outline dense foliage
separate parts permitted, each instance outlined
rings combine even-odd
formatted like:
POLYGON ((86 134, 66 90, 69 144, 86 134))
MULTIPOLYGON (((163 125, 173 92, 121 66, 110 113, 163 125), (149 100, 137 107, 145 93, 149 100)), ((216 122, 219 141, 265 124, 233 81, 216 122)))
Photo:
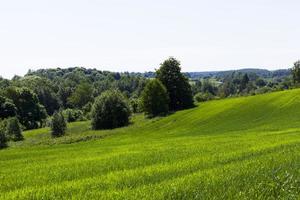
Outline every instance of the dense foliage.
POLYGON ((11 100, 8 99, 4 97, 0 96, 0 119, 4 119, 10 117, 16 116, 17 110, 17 109, 11 100))
POLYGON ((141 97, 142 101, 142 107, 145 113, 150 117, 152 117, 160 115, 164 115, 168 113, 169 108, 168 103, 169 105, 169 99, 167 91, 164 85, 157 79, 153 79, 147 83, 141 97))
POLYGON ((10 118, 6 120, 6 134, 9 140, 18 141, 23 140, 22 130, 19 124, 19 122, 17 118, 15 117, 11 118, 10 118))
POLYGON ((51 138, 47 129, 40 129, 26 132, 26 140, 13 146, 8 150, 0 151, 0 169, 1 175, 0 199, 156 199, 192 200, 197 199, 216 199, 233 200, 237 199, 280 200, 290 200, 299 199, 300 195, 299 183, 300 179, 299 167, 300 159, 300 106, 299 101, 300 89, 241 98, 234 98, 204 103, 193 109, 175 113, 162 119, 146 119, 141 115, 132 116, 132 126, 106 131, 91 131, 89 122, 78 122, 70 124, 70 130, 64 138, 51 138))
POLYGON ((120 94, 120 91, 114 90, 110 90, 112 91, 107 91, 103 93, 96 99, 92 109, 91 117, 92 119, 92 128, 96 130, 99 129, 110 129, 124 126, 128 124, 129 122, 129 118, 131 113, 129 105, 127 101, 124 97, 124 96, 120 94))
POLYGON ((187 78, 181 73, 180 62, 174 58, 171 57, 163 62, 160 67, 156 72, 156 77, 163 83, 166 88, 169 95, 169 109, 173 111, 188 108, 193 106, 193 100, 191 87, 189 83, 187 78))
POLYGON ((24 87, 20 88, 14 87, 10 87, 5 91, 6 97, 7 97, 12 100, 14 104, 17 108, 17 112, 18 118, 21 124, 27 129, 32 129, 40 127, 43 125, 43 120, 46 119, 47 115, 45 108, 40 104, 36 94, 31 90, 29 89, 24 87))
POLYGON ((296 62, 292 70, 279 70, 273 71, 254 69, 246 69, 233 71, 215 72, 197 72, 181 73, 180 62, 173 58, 169 58, 162 63, 160 67, 156 72, 134 73, 124 73, 101 71, 94 69, 88 69, 77 67, 63 69, 59 68, 53 69, 43 69, 35 71, 30 71, 23 77, 16 76, 10 80, 0 78, 0 119, 5 119, 16 116, 20 122, 22 129, 34 129, 40 127, 44 127, 49 124, 47 118, 52 116, 55 111, 62 110, 66 120, 71 122, 85 120, 91 118, 91 109, 96 97, 109 90, 119 90, 125 98, 129 100, 131 111, 135 113, 142 111, 142 99, 141 95, 144 88, 148 81, 156 77, 159 79, 166 88, 169 96, 169 108, 171 111, 183 109, 193 106, 193 101, 200 102, 215 99, 246 95, 252 95, 293 88, 299 86, 299 62, 296 62))
POLYGON ((55 112, 52 118, 51 123, 51 133, 53 137, 59 137, 64 135, 66 131, 67 127, 67 125, 64 117, 62 113, 60 112, 55 112))
POLYGON ((63 114, 63 115, 67 121, 68 122, 83 121, 85 119, 84 115, 82 111, 78 109, 67 109, 62 112, 63 114))

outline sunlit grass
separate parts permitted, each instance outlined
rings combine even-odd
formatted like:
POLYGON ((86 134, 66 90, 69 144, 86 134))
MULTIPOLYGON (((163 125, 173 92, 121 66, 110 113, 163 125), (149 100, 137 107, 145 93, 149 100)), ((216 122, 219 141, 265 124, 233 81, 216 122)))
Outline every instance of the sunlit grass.
POLYGON ((213 101, 201 104, 197 107, 189 110, 181 111, 164 118, 145 119, 143 115, 135 115, 130 126, 113 130, 99 131, 90 130, 89 122, 79 122, 68 125, 68 131, 65 137, 55 139, 51 138, 49 129, 42 129, 31 131, 25 133, 25 141, 11 144, 10 148, 0 151, 0 199, 300 199, 300 89, 256 96, 213 101))

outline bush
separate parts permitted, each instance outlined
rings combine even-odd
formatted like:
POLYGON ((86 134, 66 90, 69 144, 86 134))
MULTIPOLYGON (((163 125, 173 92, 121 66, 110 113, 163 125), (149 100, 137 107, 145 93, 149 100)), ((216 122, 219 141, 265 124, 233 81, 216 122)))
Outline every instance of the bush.
POLYGON ((103 129, 110 129, 124 126, 128 124, 130 115, 131 114, 129 105, 125 98, 121 93, 122 92, 115 90, 111 90, 113 91, 107 91, 103 93, 98 97, 96 99, 92 109, 91 115, 92 121, 91 123, 94 130, 103 129))
POLYGON ((15 117, 11 118, 9 118, 6 123, 6 134, 9 140, 18 141, 22 140, 24 139, 22 133, 18 119, 15 117))
POLYGON ((55 112, 52 118, 51 127, 51 133, 53 137, 59 137, 64 135, 66 131, 67 127, 67 125, 64 117, 62 113, 60 112, 55 112))
POLYGON ((165 87, 159 80, 155 79, 147 83, 142 93, 142 107, 145 113, 150 117, 158 116, 159 115, 164 115, 168 113, 169 107, 168 105, 169 101, 168 95, 167 91, 165 87))
POLYGON ((212 94, 208 93, 197 93, 194 97, 195 102, 203 102, 208 101, 214 99, 214 96, 212 94))
POLYGON ((82 111, 77 109, 67 109, 62 112, 62 113, 65 118, 67 121, 68 122, 83 121, 85 120, 83 119, 85 119, 82 111))
POLYGON ((138 113, 142 112, 141 104, 141 100, 137 98, 131 98, 129 102, 130 104, 131 109, 133 113, 138 113))
POLYGON ((255 93, 258 94, 262 94, 275 91, 275 89, 265 86, 266 87, 262 87, 255 90, 255 93))

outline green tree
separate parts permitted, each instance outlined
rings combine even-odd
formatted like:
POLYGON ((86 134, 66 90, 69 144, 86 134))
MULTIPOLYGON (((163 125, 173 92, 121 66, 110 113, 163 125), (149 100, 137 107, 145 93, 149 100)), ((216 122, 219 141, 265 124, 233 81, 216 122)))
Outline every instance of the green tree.
POLYGON ((12 101, 4 97, 0 96, 0 119, 2 119, 10 117, 16 116, 16 114, 17 110, 15 105, 14 105, 12 101))
POLYGON ((124 126, 128 124, 129 122, 129 118, 131 113, 129 105, 127 101, 124 96, 122 96, 121 92, 117 90, 110 90, 112 91, 107 91, 103 93, 98 97, 96 99, 93 105, 93 107, 91 113, 92 123, 91 121, 92 127, 92 128, 96 130, 99 129, 110 129, 124 126))
POLYGON ((87 83, 82 83, 78 85, 78 86, 72 95, 71 95, 68 100, 70 105, 71 104, 73 107, 80 108, 81 108, 88 103, 93 100, 93 89, 92 85, 91 85, 87 83))
POLYGON ((19 86, 20 87, 26 87, 32 90, 37 96, 39 100, 40 104, 44 106, 46 110, 48 115, 52 115, 57 109, 58 111, 60 107, 60 103, 58 98, 54 90, 54 84, 49 81, 48 79, 37 76, 25 76, 25 77, 21 79, 18 83, 15 84, 19 86))
POLYGON ((210 81, 211 80, 205 79, 204 79, 201 90, 202 93, 209 93, 213 95, 216 95, 217 88, 215 87, 214 86, 210 81))
POLYGON ((55 112, 53 116, 52 115, 51 128, 51 133, 53 137, 60 137, 64 135, 65 133, 67 128, 67 124, 63 115, 61 112, 55 112))
POLYGON ((15 117, 11 118, 9 118, 6 123, 7 123, 6 128, 6 134, 10 140, 17 141, 23 140, 22 130, 21 130, 18 119, 15 117))
POLYGON ((45 108, 40 104, 38 99, 35 93, 31 90, 27 88, 21 88, 11 87, 6 90, 6 96, 11 99, 17 108, 17 113, 20 123, 27 129, 32 129, 37 128, 42 125, 44 119, 46 119, 47 115, 45 108))
POLYGON ((178 110, 188 108, 193 106, 193 100, 191 88, 187 78, 181 73, 180 62, 176 60, 177 59, 171 57, 163 62, 160 67, 156 72, 156 77, 163 83, 166 88, 169 95, 169 109, 172 110, 178 110))
POLYGON ((168 113, 169 108, 168 103, 169 103, 169 99, 167 91, 165 87, 158 79, 155 79, 148 82, 143 91, 141 96, 142 102, 142 107, 145 113, 150 117, 152 117, 160 115, 164 115, 168 113))
POLYGON ((296 61, 298 62, 295 62, 293 67, 291 71, 292 72, 293 82, 296 83, 300 83, 300 61, 296 61))
POLYGON ((260 78, 256 80, 255 83, 258 87, 262 87, 266 86, 267 83, 265 83, 267 82, 260 78))

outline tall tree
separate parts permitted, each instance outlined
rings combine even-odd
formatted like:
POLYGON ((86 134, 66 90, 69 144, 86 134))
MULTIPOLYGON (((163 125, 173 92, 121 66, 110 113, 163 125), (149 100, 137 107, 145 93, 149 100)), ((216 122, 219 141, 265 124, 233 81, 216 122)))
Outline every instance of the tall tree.
POLYGON ((168 92, 170 101, 169 102, 169 106, 170 110, 178 110, 188 108, 193 106, 193 100, 191 87, 189 83, 187 78, 181 73, 180 62, 171 56, 170 58, 164 61, 156 72, 156 76, 165 86, 168 92))
POLYGON ((168 106, 169 99, 167 91, 165 87, 158 79, 155 79, 148 82, 143 91, 141 96, 142 100, 142 107, 145 113, 150 117, 158 116, 159 115, 166 115, 169 109, 168 106))

